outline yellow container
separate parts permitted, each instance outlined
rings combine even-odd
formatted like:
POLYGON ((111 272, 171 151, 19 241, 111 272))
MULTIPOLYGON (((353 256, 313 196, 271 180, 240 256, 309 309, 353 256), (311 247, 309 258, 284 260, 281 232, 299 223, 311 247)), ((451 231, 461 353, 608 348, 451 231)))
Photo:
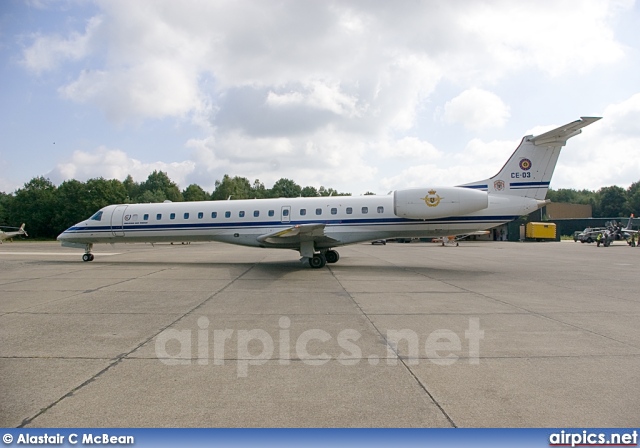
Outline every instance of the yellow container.
POLYGON ((556 223, 530 222, 526 226, 526 238, 537 239, 556 239, 556 223))

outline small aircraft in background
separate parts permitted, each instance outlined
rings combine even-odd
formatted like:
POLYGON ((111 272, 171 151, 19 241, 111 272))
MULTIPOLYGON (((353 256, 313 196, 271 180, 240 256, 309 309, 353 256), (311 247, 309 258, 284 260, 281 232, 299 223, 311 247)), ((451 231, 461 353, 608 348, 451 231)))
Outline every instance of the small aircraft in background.
POLYGON ((439 242, 443 246, 459 246, 459 241, 460 241, 471 236, 489 235, 490 231, 488 229, 483 231, 478 231, 464 234, 447 236, 443 237, 435 238, 431 242, 439 242))
POLYGON ((590 242, 595 241, 598 247, 602 245, 607 248, 612 242, 624 240, 630 247, 635 247, 638 236, 638 230, 632 230, 634 215, 632 214, 629 219, 627 226, 623 228, 617 221, 607 221, 604 228, 588 228, 578 236, 578 240, 582 242, 590 242))
POLYGON ((13 237, 22 235, 27 236, 28 236, 27 232, 23 229, 25 229, 25 224, 23 223, 19 228, 11 227, 19 230, 6 232, 1 230, 0 231, 0 243, 1 245, 3 240, 14 238, 13 237))
POLYGON ((615 221, 613 221, 606 223, 607 229, 605 232, 607 236, 611 241, 618 240, 624 240, 631 246, 635 248, 638 231, 632 229, 634 216, 635 215, 631 214, 627 226, 623 228, 620 224, 615 221))

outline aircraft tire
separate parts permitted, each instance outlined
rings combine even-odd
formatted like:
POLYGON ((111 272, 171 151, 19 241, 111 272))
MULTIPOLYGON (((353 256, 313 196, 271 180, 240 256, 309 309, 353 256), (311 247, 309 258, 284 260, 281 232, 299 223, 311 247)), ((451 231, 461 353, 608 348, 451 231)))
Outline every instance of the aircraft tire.
POLYGON ((82 259, 84 262, 88 262, 92 260, 92 254, 89 254, 87 253, 82 256, 82 259))
POLYGON ((326 259, 323 254, 316 254, 311 258, 309 258, 309 264, 311 268, 318 269, 323 268, 326 264, 326 259))
POLYGON ((337 262, 338 261, 340 257, 338 252, 334 250, 328 250, 324 255, 327 263, 328 263, 332 264, 337 262))

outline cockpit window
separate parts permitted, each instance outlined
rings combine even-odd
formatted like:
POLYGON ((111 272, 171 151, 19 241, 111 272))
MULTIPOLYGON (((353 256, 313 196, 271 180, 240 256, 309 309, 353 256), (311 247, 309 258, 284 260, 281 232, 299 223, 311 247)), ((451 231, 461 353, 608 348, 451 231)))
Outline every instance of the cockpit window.
POLYGON ((91 220, 97 221, 101 221, 101 218, 103 214, 103 211, 99 211, 93 215, 90 219, 91 220))

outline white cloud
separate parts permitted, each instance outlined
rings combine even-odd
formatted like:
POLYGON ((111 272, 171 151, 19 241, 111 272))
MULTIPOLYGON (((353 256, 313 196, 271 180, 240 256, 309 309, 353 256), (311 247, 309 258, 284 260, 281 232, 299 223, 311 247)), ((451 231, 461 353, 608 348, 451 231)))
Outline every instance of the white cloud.
POLYGON ((406 137, 401 139, 393 141, 383 141, 377 144, 377 151, 379 155, 385 158, 401 159, 413 163, 417 160, 437 160, 443 157, 443 153, 436 148, 429 142, 420 140, 414 137, 406 137))
POLYGON ((450 124, 461 123, 469 130, 480 130, 495 127, 503 127, 510 116, 509 107, 498 96, 491 92, 482 89, 472 88, 463 92, 444 105, 444 121, 450 124))
POLYGON ((555 188, 574 188, 575 185, 594 190, 604 186, 617 185, 626 187, 640 179, 640 92, 620 103, 609 105, 602 114, 603 119, 586 128, 583 134, 570 140, 566 148, 561 155, 552 185, 555 188))
POLYGON ((194 162, 188 161, 170 163, 160 162, 144 163, 128 156, 124 151, 102 147, 90 152, 76 150, 70 159, 57 165, 55 169, 46 175, 54 182, 59 183, 68 179, 75 179, 83 181, 92 178, 100 177, 124 180, 129 173, 138 182, 145 180, 152 171, 156 170, 166 172, 173 181, 184 187, 185 179, 195 168, 194 162))
POLYGON ((270 91, 267 96, 266 103, 268 106, 275 107, 307 106, 312 108, 329 111, 337 115, 342 115, 348 117, 359 116, 358 103, 356 96, 346 94, 342 91, 338 82, 324 82, 319 80, 315 80, 304 86, 306 92, 291 92, 280 94, 270 91))
MULTIPOLYGON (((519 142, 509 141, 498 141, 484 142, 479 139, 472 139, 460 153, 445 155, 437 163, 428 163, 416 164, 404 169, 398 175, 385 177, 381 181, 381 185, 387 190, 433 185, 452 186, 488 178, 497 173, 516 148, 519 142)), ((424 161, 431 161, 428 157, 424 161)), ((437 154, 442 154, 439 150, 437 154)))
MULTIPOLYGON (((59 78, 58 92, 62 98, 100 111, 126 131, 143 121, 177 118, 195 125, 184 138, 194 160, 181 162, 175 176, 210 186, 225 173, 271 181, 283 176, 357 191, 361 182, 405 186, 431 177, 446 184, 466 182, 494 174, 498 157, 492 148, 503 143, 472 140, 462 153, 447 154, 424 139, 433 124, 422 120, 440 84, 463 91, 444 106, 442 118, 449 124, 460 123, 472 131, 503 127, 510 118, 510 107, 493 91, 499 81, 517 82, 516 74, 541 77, 580 76, 623 59, 628 51, 614 35, 616 20, 634 6, 631 0, 604 2, 587 0, 578 8, 570 1, 513 2, 508 0, 445 2, 302 2, 286 0, 278 4, 256 1, 213 2, 160 0, 97 0, 98 12, 82 32, 72 31, 67 34, 35 34, 22 55, 22 64, 35 74, 54 69, 66 61, 81 61, 59 78), (396 166, 395 156, 419 164, 405 171, 396 166), (377 171, 396 173, 378 181, 377 171)), ((100 172, 99 164, 76 155, 55 168, 59 176, 120 175, 124 170, 109 164, 100 172)), ((126 170, 136 169, 138 154, 120 154, 126 170)), ((628 112, 617 121, 620 132, 623 123, 634 129, 628 112)), ((87 154, 104 158, 104 148, 87 154)), ((615 109, 608 114, 624 113, 615 109)))
POLYGON ((24 50, 21 62, 27 69, 38 74, 50 70, 54 69, 67 60, 78 60, 83 58, 89 54, 91 50, 91 42, 102 23, 102 18, 98 15, 89 20, 86 26, 84 34, 76 32, 71 32, 68 38, 64 38, 58 35, 45 36, 40 34, 36 34, 32 36, 34 41, 31 46, 24 50))
MULTIPOLYGON (((608 64, 620 60, 624 55, 625 49, 615 38, 611 22, 614 16, 633 7, 633 0, 624 0, 609 2, 594 0, 582 1, 578 9, 575 2, 568 0, 538 2, 473 2, 463 9, 457 20, 460 31, 466 36, 470 51, 465 56, 471 57, 466 61, 457 61, 459 65, 485 68, 484 72, 477 70, 476 75, 489 80, 496 80, 511 71, 530 68, 539 70, 551 76, 558 76, 567 72, 584 73, 601 64, 608 64)), ((466 71, 459 77, 465 77, 470 73, 466 71)))

